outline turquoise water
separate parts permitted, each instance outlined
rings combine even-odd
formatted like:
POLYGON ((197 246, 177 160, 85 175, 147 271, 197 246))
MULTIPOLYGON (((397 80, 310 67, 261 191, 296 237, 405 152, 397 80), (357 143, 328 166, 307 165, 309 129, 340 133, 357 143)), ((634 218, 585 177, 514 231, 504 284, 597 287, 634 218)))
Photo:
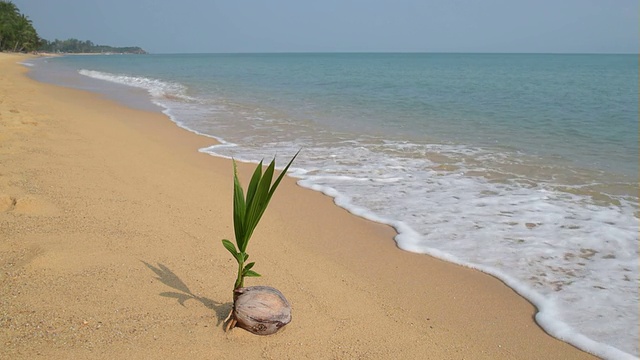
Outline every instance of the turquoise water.
POLYGON ((537 322, 551 334, 608 359, 638 353, 638 55, 426 54, 196 54, 190 55, 108 56, 73 56, 35 61, 31 75, 40 80, 101 92, 131 106, 162 110, 180 126, 217 138, 223 144, 201 150, 219 156, 255 161, 277 154, 284 159, 303 148, 292 172, 300 184, 335 197, 336 203, 361 216, 396 227, 398 247, 410 251, 426 253, 479 269, 500 278, 539 307, 537 322))

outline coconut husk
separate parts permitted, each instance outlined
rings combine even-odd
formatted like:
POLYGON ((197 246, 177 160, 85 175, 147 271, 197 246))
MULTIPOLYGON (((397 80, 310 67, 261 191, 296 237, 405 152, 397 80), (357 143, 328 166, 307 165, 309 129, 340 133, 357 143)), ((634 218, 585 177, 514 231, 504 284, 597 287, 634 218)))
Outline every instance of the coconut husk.
POLYGON ((237 326, 257 335, 269 335, 275 333, 291 321, 291 308, 288 302, 282 293, 278 290, 274 288, 266 286, 253 286, 251 287, 245 287, 234 290, 234 304, 227 328, 227 330, 237 326))

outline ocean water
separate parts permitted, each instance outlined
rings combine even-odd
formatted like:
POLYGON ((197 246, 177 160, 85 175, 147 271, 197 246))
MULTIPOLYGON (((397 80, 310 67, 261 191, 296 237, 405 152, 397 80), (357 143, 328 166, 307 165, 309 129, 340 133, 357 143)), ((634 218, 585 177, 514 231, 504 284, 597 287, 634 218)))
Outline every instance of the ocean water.
POLYGON ((608 360, 638 357, 638 314, 639 280, 638 267, 638 55, 455 54, 228 54, 71 56, 30 61, 31 75, 38 80, 100 92, 129 106, 165 112, 177 125, 216 139, 221 143, 202 150, 213 155, 254 162, 277 155, 282 165, 299 149, 303 149, 290 173, 301 185, 334 197, 337 204, 359 216, 390 225, 398 231, 395 241, 402 250, 428 254, 492 274, 530 300, 538 309, 536 320, 549 334, 608 360))

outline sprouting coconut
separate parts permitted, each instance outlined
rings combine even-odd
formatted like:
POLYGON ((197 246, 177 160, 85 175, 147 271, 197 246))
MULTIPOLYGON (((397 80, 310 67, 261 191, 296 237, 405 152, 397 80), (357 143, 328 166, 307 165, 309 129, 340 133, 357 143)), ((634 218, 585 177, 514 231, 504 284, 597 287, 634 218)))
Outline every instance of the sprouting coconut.
POLYGON ((260 275, 252 269, 256 262, 244 264, 248 258, 246 251, 249 240, 277 187, 298 154, 296 154, 291 160, 273 184, 271 184, 275 168, 275 157, 262 174, 263 163, 258 164, 253 174, 245 197, 237 175, 236 163, 234 159, 234 200, 233 213, 236 244, 226 239, 222 240, 223 246, 231 253, 238 263, 238 273, 234 287, 233 298, 234 302, 231 312, 225 321, 227 324, 225 330, 228 331, 237 326, 259 335, 268 335, 276 332, 291 321, 291 309, 288 302, 281 292, 274 288, 265 286, 244 287, 244 277, 259 277, 260 275))
POLYGON ((227 330, 236 326, 258 335, 269 335, 276 332, 291 321, 291 307, 286 299, 279 290, 266 286, 254 286, 241 288, 234 290, 235 301, 227 326, 227 330))

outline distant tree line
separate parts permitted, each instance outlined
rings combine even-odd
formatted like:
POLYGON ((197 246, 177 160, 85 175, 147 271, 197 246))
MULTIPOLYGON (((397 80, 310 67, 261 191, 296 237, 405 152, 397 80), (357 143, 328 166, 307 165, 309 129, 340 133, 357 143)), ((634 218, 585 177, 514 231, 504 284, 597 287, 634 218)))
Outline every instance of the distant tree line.
POLYGON ((58 53, 122 53, 143 54, 147 53, 139 47, 115 47, 103 45, 97 45, 88 40, 84 41, 72 38, 65 40, 60 40, 56 39, 53 41, 42 40, 41 44, 38 48, 39 51, 58 53))
POLYGON ((38 51, 60 53, 125 53, 146 54, 144 50, 138 47, 114 47, 103 45, 97 45, 88 40, 84 41, 76 39, 58 40, 50 41, 40 38, 31 21, 27 16, 21 13, 15 4, 8 0, 0 0, 0 51, 27 52, 38 51))

